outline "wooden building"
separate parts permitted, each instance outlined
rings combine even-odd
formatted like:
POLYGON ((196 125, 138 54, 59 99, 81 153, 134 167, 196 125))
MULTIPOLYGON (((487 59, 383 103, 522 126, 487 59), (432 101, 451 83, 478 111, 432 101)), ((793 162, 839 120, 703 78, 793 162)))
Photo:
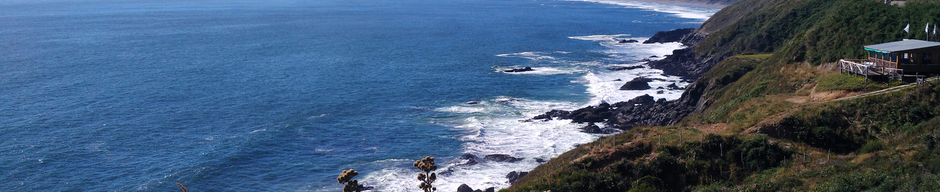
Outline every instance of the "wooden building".
POLYGON ((869 61, 877 68, 901 69, 905 74, 936 74, 940 73, 940 42, 933 42, 920 40, 904 39, 906 40, 863 46, 869 53, 869 61))

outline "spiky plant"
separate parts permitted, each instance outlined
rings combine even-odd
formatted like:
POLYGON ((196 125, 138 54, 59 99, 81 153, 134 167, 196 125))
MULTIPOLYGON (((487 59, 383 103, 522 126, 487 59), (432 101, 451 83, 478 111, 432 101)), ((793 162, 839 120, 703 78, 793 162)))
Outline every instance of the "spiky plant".
POLYGON ((413 165, 415 167, 419 169, 425 173, 419 173, 417 179, 422 182, 418 185, 423 191, 427 192, 431 192, 436 191, 436 187, 433 187, 432 183, 436 180, 436 173, 431 173, 438 168, 434 164, 434 158, 429 156, 428 156, 420 160, 416 160, 413 165))
POLYGON ((343 192, 361 192, 361 188, 358 183, 358 180, 352 180, 352 178, 358 175, 358 172, 352 169, 348 169, 350 170, 343 170, 341 174, 337 177, 337 181, 342 184, 345 184, 343 188, 343 192))

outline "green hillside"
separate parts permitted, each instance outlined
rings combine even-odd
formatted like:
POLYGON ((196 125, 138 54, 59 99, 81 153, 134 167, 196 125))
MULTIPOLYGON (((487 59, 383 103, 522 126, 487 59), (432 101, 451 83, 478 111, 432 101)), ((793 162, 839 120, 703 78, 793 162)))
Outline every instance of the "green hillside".
POLYGON ((604 137, 592 143, 582 145, 536 168, 506 191, 786 191, 940 191, 940 81, 908 87, 890 93, 843 100, 837 99, 904 84, 886 80, 865 81, 858 77, 839 74, 833 63, 842 58, 861 58, 865 56, 861 46, 907 38, 924 39, 928 34, 923 31, 925 23, 940 23, 940 1, 909 1, 905 7, 890 6, 873 0, 744 0, 717 13, 697 30, 698 35, 708 35, 692 48, 697 56, 705 58, 732 55, 718 63, 689 87, 697 87, 700 96, 696 111, 675 125, 662 127, 639 127, 623 133, 604 137), (909 22, 912 26, 910 35, 902 30, 909 22))

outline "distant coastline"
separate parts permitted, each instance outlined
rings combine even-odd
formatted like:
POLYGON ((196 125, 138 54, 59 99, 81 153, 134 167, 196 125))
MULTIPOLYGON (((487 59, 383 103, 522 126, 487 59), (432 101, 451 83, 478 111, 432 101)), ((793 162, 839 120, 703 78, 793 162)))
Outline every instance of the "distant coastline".
POLYGON ((706 0, 613 0, 611 1, 630 2, 644 2, 664 4, 678 5, 687 6, 701 7, 706 8, 714 8, 718 9, 723 8, 739 1, 735 0, 730 1, 726 0, 710 0, 712 1, 706 0))

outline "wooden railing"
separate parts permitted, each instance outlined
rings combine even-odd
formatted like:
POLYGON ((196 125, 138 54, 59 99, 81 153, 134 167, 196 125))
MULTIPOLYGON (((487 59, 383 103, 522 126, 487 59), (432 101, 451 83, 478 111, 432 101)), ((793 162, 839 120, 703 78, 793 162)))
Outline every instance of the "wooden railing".
POLYGON ((867 60, 858 60, 842 59, 839 61, 840 67, 840 73, 848 73, 865 76, 867 80, 869 76, 886 76, 892 79, 901 79, 903 76, 903 69, 892 68, 867 60))
POLYGON ((869 62, 858 62, 850 60, 843 59, 839 61, 840 65, 840 73, 849 73, 858 75, 862 75, 867 77, 869 74, 870 68, 872 68, 874 64, 873 64, 869 62))

